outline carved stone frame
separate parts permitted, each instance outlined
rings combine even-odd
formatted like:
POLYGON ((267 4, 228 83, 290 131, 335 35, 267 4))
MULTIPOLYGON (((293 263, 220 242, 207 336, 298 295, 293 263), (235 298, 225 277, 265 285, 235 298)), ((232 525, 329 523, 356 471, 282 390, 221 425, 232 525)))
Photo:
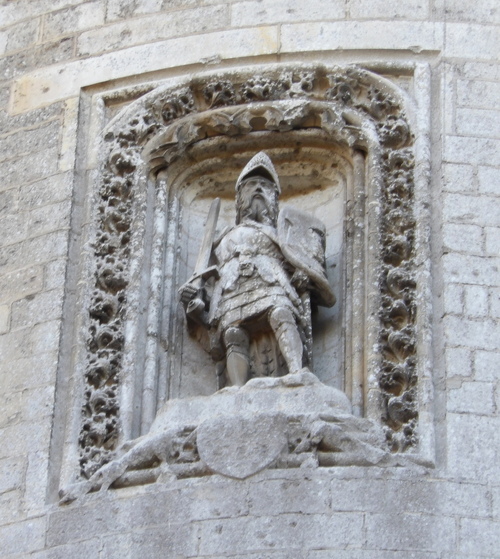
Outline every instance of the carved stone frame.
POLYGON ((412 85, 412 96, 387 77, 358 66, 334 67, 293 65, 215 73, 194 79, 159 85, 132 102, 108 123, 102 134, 101 162, 93 177, 95 188, 88 219, 91 225, 82 235, 92 242, 92 249, 83 253, 82 266, 74 277, 87 287, 80 289, 76 306, 83 312, 72 339, 73 398, 78 411, 67 422, 65 459, 64 478, 74 477, 75 434, 78 429, 81 472, 87 476, 111 458, 118 442, 146 433, 156 411, 158 325, 160 320, 164 226, 164 210, 168 195, 166 181, 155 179, 197 142, 219 137, 234 138, 247 135, 304 131, 325 144, 338 145, 351 152, 354 181, 353 204, 347 225, 353 258, 349 269, 353 279, 351 305, 350 363, 346 367, 346 388, 357 414, 379 421, 385 428, 392 451, 417 453, 427 464, 433 460, 432 439, 428 279, 429 263, 425 201, 428 185, 428 97, 429 71, 423 64, 398 70, 412 85), (154 302, 148 306, 146 329, 140 330, 137 318, 145 304, 144 294, 139 288, 141 269, 149 268, 149 294, 154 302), (143 236, 153 239, 150 252, 143 254, 143 236), (137 375, 138 362, 144 362, 144 371, 137 375), (138 346, 144 349, 142 357, 136 353, 138 346), (138 426, 137 406, 142 409, 138 426))

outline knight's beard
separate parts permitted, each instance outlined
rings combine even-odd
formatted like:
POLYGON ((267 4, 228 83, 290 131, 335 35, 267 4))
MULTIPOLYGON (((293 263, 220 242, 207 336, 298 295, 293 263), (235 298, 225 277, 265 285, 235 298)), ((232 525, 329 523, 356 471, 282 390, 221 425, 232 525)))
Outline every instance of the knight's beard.
POLYGON ((242 200, 242 208, 241 215, 242 219, 251 220, 260 223, 273 226, 275 225, 274 210, 274 204, 270 201, 260 195, 256 195, 247 200, 246 199, 242 200))

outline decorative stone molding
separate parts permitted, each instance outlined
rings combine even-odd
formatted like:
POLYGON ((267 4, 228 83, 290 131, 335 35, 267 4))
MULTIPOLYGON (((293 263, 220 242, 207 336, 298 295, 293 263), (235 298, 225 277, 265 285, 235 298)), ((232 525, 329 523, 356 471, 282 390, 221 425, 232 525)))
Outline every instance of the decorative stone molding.
MULTIPOLYGON (((370 324, 373 355, 364 373, 365 393, 375 394, 378 419, 384 428, 388 445, 394 453, 416 448, 418 422, 416 358, 417 354, 416 332, 415 220, 413 208, 414 139, 405 110, 405 94, 387 80, 374 73, 355 66, 327 68, 322 66, 268 71, 257 75, 241 72, 196 79, 174 88, 158 88, 136 101, 108 125, 104 134, 103 159, 96 197, 93 288, 89 305, 84 401, 79 441, 81 476, 88 478, 113 458, 120 437, 121 391, 124 376, 134 374, 124 365, 125 326, 133 280, 132 261, 138 238, 136 214, 145 203, 145 183, 170 167, 199 141, 223 136, 237 138, 255 133, 276 133, 313 130, 327 141, 367 154, 367 188, 373 191, 375 224, 368 240, 373 257, 369 264, 378 291, 369 286, 371 307, 378 309, 378 317, 370 324), (369 386, 368 375, 376 379, 376 385, 369 386)), ((320 460, 319 465, 333 465, 332 461, 320 460)), ((188 441, 189 433, 182 435, 188 441)))

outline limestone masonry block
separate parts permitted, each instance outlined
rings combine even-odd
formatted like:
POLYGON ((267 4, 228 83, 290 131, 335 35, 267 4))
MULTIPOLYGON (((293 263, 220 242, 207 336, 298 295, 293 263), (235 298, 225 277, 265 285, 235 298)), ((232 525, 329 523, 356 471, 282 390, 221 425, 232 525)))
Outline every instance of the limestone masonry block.
POLYGON ((44 20, 42 36, 42 41, 54 40, 56 38, 71 34, 91 28, 98 27, 104 24, 105 12, 104 2, 96 1, 81 4, 73 7, 51 12, 45 15, 44 20))
POLYGON ((4 526, 0 526, 0 554, 4 557, 16 554, 17 555, 22 554, 26 555, 43 548, 45 540, 46 519, 42 517, 34 518, 21 522, 4 526))
POLYGON ((35 44, 38 40, 41 21, 40 18, 29 21, 25 21, 9 28, 7 35, 7 39, 6 52, 16 51, 27 48, 35 44))
POLYGON ((40 267, 29 267, 6 274, 0 277, 0 301, 14 301, 41 291, 43 283, 43 275, 40 267))
POLYGON ((497 452, 491 436, 492 430, 498 428, 499 418, 482 415, 448 413, 447 419, 448 429, 448 474, 459 479, 466 479, 484 483, 488 481, 496 483, 498 479, 498 461, 497 452))
POLYGON ((493 318, 500 318, 500 288, 490 288, 490 313, 493 318))
POLYGON ((446 23, 446 40, 444 48, 444 52, 447 57, 460 58, 476 58, 496 60, 498 55, 498 46, 500 38, 500 32, 498 26, 456 23, 446 23), (468 48, 463 48, 466 42, 468 48))
POLYGON ((474 168, 470 165, 464 165, 447 163, 443 165, 443 186, 445 191, 460 192, 466 193, 476 191, 474 175, 474 168))
POLYGON ((304 21, 345 19, 346 13, 346 7, 342 2, 334 1, 329 3, 327 12, 325 14, 325 4, 320 0, 315 0, 305 3, 300 0, 274 0, 266 2, 261 2, 257 0, 252 1, 238 2, 231 5, 231 24, 236 27, 251 26, 265 24, 304 21))
POLYGON ((483 231, 482 227, 475 225, 460 224, 450 223, 443 226, 443 237, 444 249, 454 251, 477 255, 483 253, 483 231))
POLYGON ((461 163, 467 163, 483 165, 500 166, 500 141, 495 139, 455 136, 446 136, 444 143, 444 158, 446 162, 461 163))
POLYGON ((33 18, 46 13, 70 6, 81 4, 82 0, 21 0, 15 4, 8 3, 0 7, 0 18, 4 25, 11 25, 19 21, 27 19, 27 16, 33 18))
POLYGON ((461 520, 459 531, 459 549, 464 553, 474 555, 480 550, 480 556, 493 558, 499 556, 500 542, 500 532, 499 527, 500 523, 489 520, 471 519, 466 518, 461 520))
POLYGON ((14 448, 17 455, 25 455, 29 452, 41 452, 46 449, 50 439, 50 420, 45 421, 22 422, 4 427, 1 431, 2 438, 6 447, 0 449, 0 458, 8 458, 11 454, 14 448))
POLYGON ((18 243, 26 237, 26 223, 25 216, 19 213, 4 217, 0 223, 0 245, 18 243))
MULTIPOLYGON (((30 335, 30 339, 33 346, 33 350, 38 354, 51 353, 57 351, 59 343, 60 329, 60 320, 51 320, 49 321, 44 321, 33 327, 30 335)), ((56 296, 54 299, 54 304, 57 309, 57 304, 62 305, 62 298, 58 300, 56 296)))
POLYGON ((7 160, 0 164, 0 170, 4 179, 0 189, 7 189, 41 179, 55 173, 57 169, 57 162, 59 150, 55 147, 48 150, 44 149, 40 151, 11 160, 7 160))
POLYGON ((24 475, 24 470, 25 466, 23 457, 13 457, 0 460, 0 495, 14 490, 22 486, 24 475))
POLYGON ((500 226, 500 214, 498 211, 498 199, 490 196, 474 196, 458 194, 447 194, 444 198, 444 208, 443 212, 445 220, 450 222, 478 224, 492 226, 500 226))
MULTIPOLYGON (((106 7, 106 22, 114 21, 114 20, 127 18, 136 15, 140 15, 158 12, 161 11, 164 4, 164 0, 137 0, 136 2, 132 3, 127 0, 108 0, 106 7)), ((164 7, 169 8, 169 7, 174 8, 181 6, 188 6, 194 4, 194 0, 189 1, 183 0, 173 0, 164 7)))
POLYGON ((229 17, 227 6, 221 5, 219 6, 210 6, 193 10, 185 10, 142 17, 125 23, 115 23, 104 28, 86 32, 79 36, 77 47, 77 53, 81 56, 93 55, 97 53, 126 48, 134 45, 154 42, 178 36, 189 35, 196 33, 205 33, 226 27, 229 17))
POLYGON ((494 350, 497 346, 496 342, 500 333, 500 326, 497 321, 489 320, 469 320, 450 315, 443 319, 445 335, 450 345, 455 346, 462 346, 486 350, 494 350))
POLYGON ((22 328, 50 320, 60 318, 61 314, 62 300, 62 293, 56 290, 34 295, 30 295, 25 298, 15 302, 12 306, 12 330, 22 328))
POLYGON ((71 200, 65 200, 60 202, 32 210, 29 214, 28 223, 28 234, 31 236, 39 236, 50 232, 69 228, 70 220, 70 216, 71 200))
POLYGON ((57 353, 53 351, 39 354, 36 358, 27 355, 31 350, 30 336, 31 329, 25 330, 3 336, 7 339, 16 343, 19 339, 23 343, 22 347, 16 346, 10 351, 6 351, 4 347, 0 343, 0 349, 6 361, 2 365, 1 370, 4 383, 12 390, 20 390, 36 386, 39 386, 54 382, 57 363, 57 353))
POLYGON ((446 348, 446 374, 447 378, 460 377, 471 377, 473 372, 472 368, 471 351, 464 348, 446 348))
POLYGON ((456 284, 450 283, 444 287, 444 312, 451 314, 463 314, 464 310, 464 286, 461 284, 456 284))
POLYGON ((25 185, 21 186, 19 197, 19 203, 22 208, 34 208, 49 205, 67 199, 71 196, 71 174, 59 173, 38 181, 25 185))
POLYGON ((461 0, 436 0, 434 7, 436 14, 439 18, 445 18, 451 21, 467 21, 490 24, 500 22, 500 12, 496 0, 484 0, 480 2, 472 3, 465 3, 461 0))
POLYGON ((500 266, 500 257, 489 257, 471 256, 463 254, 451 253, 443 255, 443 263, 445 271, 449 274, 449 281, 459 283, 464 283, 495 286, 498 282, 497 274, 500 266))
POLYGON ((371 514, 366 516, 367 543, 368 547, 407 550, 422 550, 424 546, 427 551, 444 551, 453 549, 455 537, 455 522, 452 517, 427 515, 417 515, 409 514, 397 515, 371 514))
POLYGON ((477 109, 457 108, 456 114, 457 126, 457 132, 464 135, 488 137, 495 138, 500 127, 500 111, 495 110, 477 109))
POLYGON ((500 353, 492 351, 476 351, 474 358, 474 378, 480 381, 498 381, 500 376, 500 353))
POLYGON ((492 415, 494 411, 493 385, 490 383, 464 382, 460 388, 449 390, 449 394, 447 408, 449 412, 466 413, 470 413, 480 415, 492 415))
POLYGON ((480 166, 478 169, 479 187, 479 191, 482 193, 494 195, 500 195, 500 179, 498 169, 493 167, 480 166))
POLYGON ((471 317, 485 317, 488 315, 489 301, 489 290, 485 287, 474 285, 468 285, 464 287, 465 301, 465 310, 467 315, 471 317))
POLYGON ((440 49, 443 45, 443 29, 441 24, 400 21, 367 21, 363 22, 351 21, 344 22, 305 23, 295 24, 283 24, 281 33, 282 43, 281 48, 283 52, 354 49, 402 49, 415 51, 440 49))
POLYGON ((429 14, 429 10, 428 5, 417 0, 410 0, 403 3, 391 2, 386 2, 383 0, 350 0, 348 5, 351 18, 356 19, 389 19, 399 18, 407 20, 417 20, 426 19, 429 14))

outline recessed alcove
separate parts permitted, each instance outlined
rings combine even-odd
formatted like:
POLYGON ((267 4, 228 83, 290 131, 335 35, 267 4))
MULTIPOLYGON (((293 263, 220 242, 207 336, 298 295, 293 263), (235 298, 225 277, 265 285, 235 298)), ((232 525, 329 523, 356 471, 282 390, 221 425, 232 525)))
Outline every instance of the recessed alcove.
POLYGON ((337 297, 337 303, 331 309, 320 307, 313 309, 313 353, 315 374, 326 384, 345 391, 345 347, 346 309, 352 306, 346 302, 346 264, 351 261, 351 244, 347 237, 346 229, 352 204, 353 176, 350 150, 324 141, 316 131, 282 133, 258 133, 239 139, 218 138, 200 142, 189 150, 189 154, 173 164, 157 178, 167 184, 170 219, 177 222, 177 227, 171 227, 165 242, 165 262, 175 270, 166 270, 164 292, 164 320, 170 318, 167 336, 172 349, 158 371, 159 376, 167 375, 163 382, 159 379, 158 406, 167 398, 181 398, 213 393, 220 387, 212 360, 197 341, 188 335, 183 311, 176 298, 177 290, 193 272, 210 204, 215 197, 221 198, 221 208, 217 228, 218 232, 235 224, 235 183, 243 167, 258 150, 265 149, 275 165, 281 184, 280 206, 288 205, 305 211, 320 219, 326 226, 326 257, 328 277, 337 297))

